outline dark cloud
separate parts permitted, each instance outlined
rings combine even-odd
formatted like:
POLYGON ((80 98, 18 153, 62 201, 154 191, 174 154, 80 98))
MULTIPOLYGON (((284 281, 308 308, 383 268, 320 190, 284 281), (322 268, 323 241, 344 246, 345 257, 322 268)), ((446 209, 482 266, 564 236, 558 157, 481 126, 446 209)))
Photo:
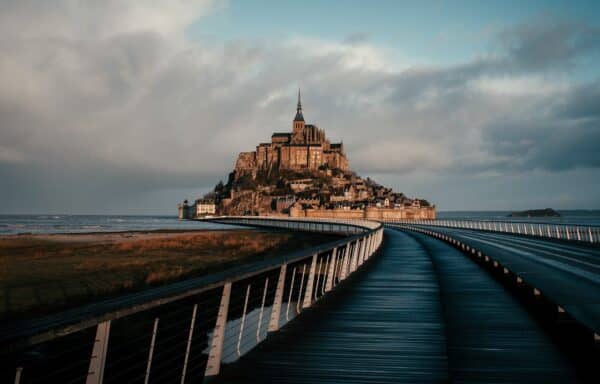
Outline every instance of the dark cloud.
POLYGON ((500 43, 507 52, 513 63, 522 68, 537 71, 556 66, 572 66, 578 57, 600 51, 600 28, 593 26, 553 19, 542 18, 504 30, 500 36, 500 43))
POLYGON ((574 120, 587 119, 596 120, 596 125, 600 119, 600 81, 596 81, 590 84, 586 84, 576 87, 561 100, 558 101, 556 109, 557 118, 574 119, 574 120))

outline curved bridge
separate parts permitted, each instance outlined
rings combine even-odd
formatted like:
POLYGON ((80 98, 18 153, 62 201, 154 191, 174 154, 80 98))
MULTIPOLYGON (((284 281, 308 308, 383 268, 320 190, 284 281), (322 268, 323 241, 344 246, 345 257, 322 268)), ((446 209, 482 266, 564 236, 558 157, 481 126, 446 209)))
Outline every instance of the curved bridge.
POLYGON ((231 217, 213 220, 229 224, 282 228, 295 231, 310 231, 343 234, 340 240, 260 262, 245 265, 218 273, 96 303, 43 318, 2 325, 0 329, 0 383, 51 383, 196 382, 218 376, 222 364, 237 360, 287 323, 325 297, 364 265, 380 246, 383 235, 383 224, 364 221, 330 220, 287 220, 267 218, 231 217))
POLYGON ((281 258, 115 300, 0 330, 0 342, 12 351, 10 360, 3 360, 0 372, 1 382, 139 382, 197 382, 210 379, 221 382, 335 383, 430 382, 561 383, 598 381, 600 285, 600 249, 597 245, 597 228, 586 228, 590 242, 573 228, 558 229, 559 236, 545 236, 541 226, 536 233, 506 233, 511 226, 486 227, 491 224, 470 222, 461 227, 434 222, 387 223, 385 231, 380 222, 231 217, 213 220, 231 224, 285 228, 291 230, 332 232, 346 235, 338 241, 281 258))

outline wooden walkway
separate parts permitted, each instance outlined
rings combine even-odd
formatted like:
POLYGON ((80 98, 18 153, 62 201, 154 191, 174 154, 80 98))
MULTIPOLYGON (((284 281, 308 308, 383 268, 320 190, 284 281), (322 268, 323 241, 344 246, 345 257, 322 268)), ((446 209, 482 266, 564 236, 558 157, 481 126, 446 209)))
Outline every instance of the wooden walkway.
POLYGON ((221 382, 334 383, 396 383, 477 382, 544 383, 575 382, 570 366, 528 315, 503 289, 461 253, 435 240, 388 229, 382 252, 363 273, 350 280, 340 292, 320 302, 311 310, 303 314, 304 320, 292 322, 236 363, 224 368, 221 382))
POLYGON ((554 345, 549 341, 547 336, 520 304, 493 279, 477 265, 449 245, 422 234, 413 235, 427 249, 437 270, 442 297, 443 310, 447 333, 450 374, 451 382, 492 383, 572 383, 577 381, 573 369, 554 345))

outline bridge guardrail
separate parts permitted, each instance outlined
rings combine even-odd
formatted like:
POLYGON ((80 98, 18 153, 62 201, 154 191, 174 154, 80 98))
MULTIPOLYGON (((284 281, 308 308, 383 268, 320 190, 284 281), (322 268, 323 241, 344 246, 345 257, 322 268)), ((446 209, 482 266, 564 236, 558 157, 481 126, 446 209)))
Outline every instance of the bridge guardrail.
MULTIPOLYGON (((546 326, 559 338, 564 347, 572 353, 582 353, 585 358, 598 353, 597 347, 600 342, 600 332, 593 322, 588 321, 581 311, 569 312, 555 295, 547 295, 544 290, 536 286, 527 275, 523 276, 518 270, 514 270, 488 254, 480 248, 465 240, 434 228, 416 224, 412 221, 403 223, 386 223, 385 227, 421 233, 430 236, 446 243, 462 252, 474 261, 483 266, 503 284, 515 293, 516 297, 526 301, 528 308, 533 310, 540 321, 544 322, 546 326)), ((590 368, 596 371, 596 364, 590 368)), ((590 358, 590 362, 597 361, 590 358)))
POLYGON ((105 301, 32 321, 24 322, 0 329, 0 382, 29 383, 44 382, 85 383, 156 382, 172 381, 195 382, 218 375, 222 363, 233 362, 264 340, 267 336, 311 306, 359 268, 375 253, 382 241, 383 227, 380 223, 355 220, 289 219, 250 217, 219 217, 211 220, 231 224, 283 228, 291 230, 344 233, 348 236, 339 240, 263 262, 254 263, 219 273, 105 301))
POLYGON ((600 242, 600 227, 587 225, 579 225, 539 223, 512 221, 443 220, 445 219, 427 220, 408 220, 400 219, 398 220, 384 220, 384 223, 422 225, 477 230, 482 231, 507 233, 572 241, 578 241, 592 243, 596 243, 600 242))

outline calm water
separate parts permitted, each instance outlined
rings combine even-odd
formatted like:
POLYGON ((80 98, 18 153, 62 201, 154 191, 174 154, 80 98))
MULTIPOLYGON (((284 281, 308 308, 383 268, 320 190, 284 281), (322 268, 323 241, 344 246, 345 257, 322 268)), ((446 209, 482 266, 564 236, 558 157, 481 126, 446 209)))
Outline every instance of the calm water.
POLYGON ((139 230, 138 231, 164 229, 213 229, 230 227, 223 225, 203 222, 181 221, 172 216, 135 216, 95 215, 0 215, 0 234, 37 233, 72 233, 122 231, 139 230))

